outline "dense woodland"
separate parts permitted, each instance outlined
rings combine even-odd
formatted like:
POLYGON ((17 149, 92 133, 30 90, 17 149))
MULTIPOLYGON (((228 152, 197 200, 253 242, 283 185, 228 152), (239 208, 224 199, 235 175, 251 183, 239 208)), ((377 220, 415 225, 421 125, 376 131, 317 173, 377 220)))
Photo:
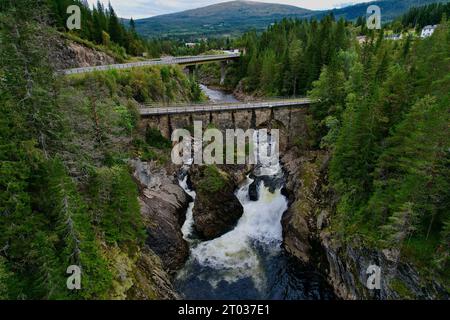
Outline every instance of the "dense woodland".
MULTIPOLYGON (((411 10, 421 18, 411 24, 410 13, 398 21, 404 21, 404 29, 429 24, 424 17, 438 8, 440 12, 440 26, 432 37, 425 39, 409 36, 400 41, 387 40, 384 35, 390 30, 369 31, 366 43, 358 43, 355 36, 361 34, 361 28, 330 17, 319 22, 309 21, 285 20, 272 26, 260 36, 252 32, 242 37, 241 41, 249 51, 236 70, 234 81, 241 79, 244 90, 257 95, 307 95, 320 101, 312 107, 316 131, 316 143, 309 146, 332 152, 332 158, 329 168, 329 186, 339 197, 332 227, 342 239, 377 247, 395 249, 399 258, 414 262, 429 274, 437 274, 448 283, 450 268, 450 170, 450 130, 450 24, 445 15, 446 5, 411 10)), ((435 15, 429 23, 436 23, 435 15)))
MULTIPOLYGON (((204 99, 197 84, 183 74, 179 68, 168 67, 101 73, 63 78, 55 76, 46 51, 56 32, 64 30, 62 1, 45 1, 37 8, 35 0, 17 0, 0 2, 0 227, 0 298, 22 299, 89 299, 116 296, 114 258, 109 253, 114 248, 131 258, 138 254, 145 237, 137 200, 137 188, 125 159, 138 156, 145 160, 167 161, 163 151, 168 145, 157 132, 149 131, 143 138, 137 134, 137 103, 156 101, 198 101, 204 99), (70 292, 64 287, 68 265, 80 265, 83 269, 83 290, 70 292)), ((422 40, 409 36, 398 42, 384 39, 384 31, 368 32, 367 42, 359 44, 355 37, 363 31, 361 27, 329 16, 319 21, 282 20, 263 33, 249 32, 231 45, 247 48, 247 54, 229 70, 229 86, 241 85, 246 93, 270 96, 308 95, 320 101, 310 109, 314 117, 315 139, 306 146, 332 153, 329 169, 329 188, 339 196, 331 227, 341 239, 375 247, 396 249, 399 258, 412 262, 428 275, 440 278, 448 287, 450 252, 450 154, 449 113, 450 99, 450 22, 441 14, 439 28, 432 37, 422 40)), ((79 38, 134 55, 153 48, 155 56, 166 50, 159 46, 164 42, 143 40, 134 33, 132 25, 123 27, 111 8, 97 6, 95 10, 82 10, 90 27, 74 33, 79 38)), ((402 20, 404 30, 428 23, 424 20, 412 22, 406 15, 402 20)), ((177 51, 178 46, 168 42, 167 51, 177 51)), ((230 45, 228 40, 219 40, 214 46, 230 45)), ((207 50, 211 43, 198 50, 207 50)))
POLYGON ((140 36, 136 31, 134 19, 124 20, 118 17, 111 5, 106 7, 99 1, 92 9, 85 1, 77 0, 46 0, 48 4, 49 20, 52 25, 72 40, 79 41, 87 45, 92 44, 98 46, 97 49, 101 49, 113 54, 120 60, 125 60, 135 57, 142 57, 144 53, 148 57, 158 58, 163 55, 172 55, 176 56, 185 55, 197 55, 216 48, 228 48, 230 45, 230 40, 226 38, 220 38, 197 41, 197 45, 193 47, 187 47, 184 41, 176 39, 171 40, 155 39, 147 39, 140 36), (66 21, 68 17, 66 10, 72 4, 78 5, 81 10, 81 17, 82 25, 81 30, 73 30, 67 33, 66 21))
POLYGON ((329 16, 320 21, 294 20, 286 19, 268 28, 268 30, 260 35, 255 32, 249 32, 236 42, 236 46, 246 48, 247 53, 236 68, 236 74, 232 74, 229 81, 234 81, 244 78, 243 85, 245 91, 274 96, 305 95, 312 86, 312 82, 318 79, 323 65, 328 65, 333 58, 333 54, 342 50, 346 50, 350 45, 350 34, 346 27, 347 23, 343 19, 336 22, 329 16))
POLYGON ((413 7, 405 14, 392 23, 394 28, 400 23, 402 27, 407 28, 414 28, 418 30, 422 28, 427 25, 434 25, 440 23, 444 14, 448 17, 450 17, 450 3, 435 3, 426 6, 420 7, 413 7))
POLYGON ((131 265, 141 249, 145 234, 137 198, 138 192, 126 160, 137 155, 148 160, 166 161, 136 131, 138 102, 165 101, 195 101, 203 98, 198 85, 187 78, 179 68, 166 67, 91 74, 86 76, 64 78, 56 76, 49 60, 48 48, 56 35, 54 29, 47 27, 51 22, 48 7, 36 7, 35 0, 1 1, 0 8, 0 149, 0 298, 19 299, 99 299, 125 296, 115 279, 120 273, 116 268, 116 259, 126 259, 131 265), (82 291, 69 291, 66 287, 66 268, 71 265, 82 266, 82 291))

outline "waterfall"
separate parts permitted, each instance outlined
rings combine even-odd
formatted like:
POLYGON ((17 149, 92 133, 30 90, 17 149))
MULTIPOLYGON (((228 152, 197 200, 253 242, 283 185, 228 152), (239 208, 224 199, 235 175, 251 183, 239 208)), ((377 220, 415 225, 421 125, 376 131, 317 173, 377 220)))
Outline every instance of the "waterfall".
MULTIPOLYGON (((263 292, 267 286, 261 261, 261 254, 268 255, 274 255, 279 253, 281 249, 282 235, 281 219, 283 214, 287 209, 288 201, 281 193, 281 185, 272 193, 262 180, 259 184, 259 201, 251 201, 249 197, 249 186, 255 181, 248 177, 236 192, 236 196, 244 208, 242 216, 234 229, 218 238, 209 241, 201 242, 193 240, 193 209, 194 203, 190 203, 186 216, 186 220, 182 228, 184 238, 191 243, 191 256, 188 265, 195 265, 216 271, 207 281, 215 288, 221 280, 231 283, 244 279, 252 279, 254 287, 263 292)), ((256 167, 254 174, 257 176, 268 175, 278 178, 282 175, 281 167, 278 161, 265 161, 256 167)), ((195 192, 189 189, 187 181, 188 177, 185 175, 180 181, 180 186, 195 200, 195 192)), ((257 133, 254 137, 255 144, 259 144, 257 133)), ((179 277, 187 276, 181 271, 179 277)), ((271 144, 260 146, 269 148, 271 144)))
MULTIPOLYGON (((282 247, 282 230, 281 219, 289 204, 281 191, 284 186, 283 171, 277 155, 271 152, 269 157, 256 165, 254 170, 238 188, 235 193, 243 208, 243 214, 234 229, 215 239, 203 242, 195 237, 193 213, 194 201, 189 205, 182 231, 184 238, 190 245, 190 258, 176 276, 175 287, 188 299, 317 299, 330 298, 334 297, 324 286, 325 281, 313 271, 293 263, 286 255, 282 247), (257 182, 258 196, 257 201, 251 201, 249 195, 250 185, 257 182)), ((192 159, 186 159, 179 181, 180 186, 195 200, 196 194, 189 186, 187 173, 192 163, 192 159)), ((259 147, 275 149, 276 145, 270 140, 259 147)), ((256 146, 260 143, 257 133, 253 139, 256 146)))

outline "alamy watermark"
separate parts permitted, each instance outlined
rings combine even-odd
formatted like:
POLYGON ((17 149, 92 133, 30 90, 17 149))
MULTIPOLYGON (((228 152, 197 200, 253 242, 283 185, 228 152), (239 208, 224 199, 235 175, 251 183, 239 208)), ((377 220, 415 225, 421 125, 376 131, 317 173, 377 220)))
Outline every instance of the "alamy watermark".
POLYGON ((375 5, 371 5, 367 8, 366 17, 366 22, 367 28, 371 30, 376 29, 381 29, 381 9, 379 6, 375 5))
POLYGON ((67 268, 66 273, 71 275, 67 278, 66 285, 68 290, 80 290, 81 288, 81 270, 80 266, 72 265, 67 268))
POLYGON ((71 15, 67 18, 66 25, 69 30, 79 29, 78 30, 82 29, 81 28, 81 10, 79 6, 75 5, 72 5, 67 8, 66 13, 71 15))
POLYGON ((238 164, 260 164, 264 166, 276 165, 279 161, 279 142, 280 134, 278 129, 258 129, 260 130, 249 129, 245 131, 242 129, 229 129, 225 130, 225 139, 222 131, 214 128, 209 128, 203 131, 203 126, 201 121, 194 121, 193 134, 186 129, 176 129, 172 134, 171 140, 174 144, 171 154, 172 162, 179 165, 188 163, 200 165, 205 164, 225 164, 229 165, 238 164))
POLYGON ((379 266, 375 265, 371 265, 367 268, 366 273, 368 276, 366 283, 366 285, 369 290, 380 290, 381 288, 381 269, 379 266))

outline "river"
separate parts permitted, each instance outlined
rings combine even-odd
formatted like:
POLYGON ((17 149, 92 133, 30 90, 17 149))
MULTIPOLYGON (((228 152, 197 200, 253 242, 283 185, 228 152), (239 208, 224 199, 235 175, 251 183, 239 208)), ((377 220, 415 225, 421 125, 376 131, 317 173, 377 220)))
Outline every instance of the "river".
MULTIPOLYGON (((175 279, 175 288, 187 299, 273 299, 277 300, 290 299, 333 299, 334 295, 321 274, 308 266, 301 265, 288 256, 282 248, 282 232, 281 219, 288 206, 288 202, 282 191, 284 184, 283 172, 280 163, 276 162, 270 166, 258 165, 236 191, 236 196, 244 208, 244 213, 234 229, 218 238, 208 241, 201 241, 195 237, 193 225, 193 201, 189 206, 182 230, 184 237, 190 244, 190 257, 175 279), (256 178, 259 197, 257 201, 250 200, 249 188, 256 178)), ((228 102, 233 99, 237 101, 233 96, 202 86, 203 91, 216 102, 224 102, 217 97, 223 97, 228 102)), ((180 185, 195 201, 195 191, 189 189, 187 175, 181 174, 180 185)), ((187 172, 189 163, 184 166, 183 172, 187 172)))

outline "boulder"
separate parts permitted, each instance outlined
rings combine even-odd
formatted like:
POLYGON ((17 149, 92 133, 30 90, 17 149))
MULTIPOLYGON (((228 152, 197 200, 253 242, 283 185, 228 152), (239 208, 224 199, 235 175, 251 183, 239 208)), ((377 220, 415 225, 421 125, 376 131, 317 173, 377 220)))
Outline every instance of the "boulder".
POLYGON ((200 237, 206 240, 214 239, 233 229, 243 213, 243 207, 237 198, 234 193, 236 186, 231 175, 215 167, 209 170, 216 170, 217 177, 215 178, 220 185, 220 189, 216 190, 214 188, 208 189, 208 182, 211 177, 206 166, 199 167, 194 165, 190 171, 191 180, 197 194, 193 211, 194 222, 195 229, 200 237))

